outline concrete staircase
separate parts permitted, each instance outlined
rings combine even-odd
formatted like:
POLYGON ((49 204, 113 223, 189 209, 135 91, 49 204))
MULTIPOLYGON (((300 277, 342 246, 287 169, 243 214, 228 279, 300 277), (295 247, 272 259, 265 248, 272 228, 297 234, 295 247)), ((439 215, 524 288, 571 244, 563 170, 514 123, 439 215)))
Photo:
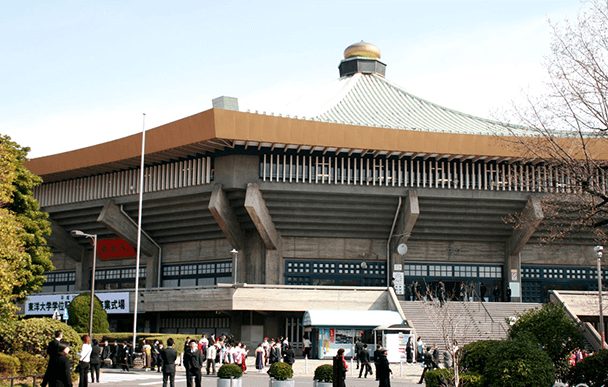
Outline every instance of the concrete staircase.
POLYGON ((449 336, 456 337, 460 346, 477 340, 503 339, 507 337, 509 325, 505 320, 527 310, 542 307, 542 304, 534 303, 488 303, 452 301, 445 303, 442 308, 434 307, 432 303, 427 303, 420 301, 401 301, 400 305, 408 321, 416 330, 417 335, 427 344, 433 344, 444 345, 443 332, 452 331, 449 336))

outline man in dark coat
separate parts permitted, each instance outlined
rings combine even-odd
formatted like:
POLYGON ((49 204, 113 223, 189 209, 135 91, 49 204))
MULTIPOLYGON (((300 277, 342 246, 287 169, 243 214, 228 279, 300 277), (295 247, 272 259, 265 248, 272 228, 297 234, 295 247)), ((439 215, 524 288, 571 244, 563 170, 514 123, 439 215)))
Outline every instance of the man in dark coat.
POLYGON ((365 374, 364 376, 366 379, 368 374, 373 375, 372 369, 370 363, 369 365, 370 360, 370 356, 368 351, 367 350, 367 344, 364 344, 359 354, 359 358, 361 363, 361 367, 359 375, 360 379, 362 375, 365 368, 365 374))
POLYGON ((389 363, 387 357, 387 351, 385 348, 379 358, 377 365, 377 377, 379 381, 379 387, 390 387, 390 375, 392 371, 389 366, 389 363))
POLYGON ((177 350, 173 348, 174 341, 171 337, 167 341, 167 345, 168 347, 160 351, 160 356, 162 365, 163 379, 163 387, 167 387, 167 382, 169 379, 170 387, 175 387, 175 362, 178 355, 177 350))
POLYGON ((378 344, 375 351, 374 352, 373 357, 374 355, 374 361, 376 372, 376 380, 378 380, 378 362, 382 353, 381 349, 381 345, 378 344))
POLYGON ((418 384, 422 384, 423 382, 425 373, 429 370, 432 370, 438 368, 437 364, 434 362, 433 357, 432 348, 429 346, 424 356, 424 367, 423 372, 419 381, 418 384))
POLYGON ((357 369, 359 369, 361 361, 360 360, 360 353, 363 349, 363 344, 361 340, 361 338, 358 338, 356 343, 355 346, 355 357, 357 361, 357 369))
POLYGON ((190 343, 190 351, 184 355, 184 361, 188 376, 186 382, 187 387, 192 387, 192 378, 194 378, 196 387, 201 387, 201 368, 203 364, 204 359, 196 341, 192 340, 190 343))
POLYGON ((339 348, 337 354, 333 359, 333 387, 346 387, 345 382, 346 375, 347 369, 344 358, 344 348, 339 348))
POLYGON ((295 353, 294 351, 288 343, 285 347, 286 348, 283 354, 283 358, 285 363, 289 364, 291 366, 294 364, 295 360, 295 353))
POLYGON ((46 387, 49 382, 49 378, 56 361, 57 357, 59 356, 58 351, 59 345, 63 337, 63 332, 59 330, 55 332, 55 338, 49 342, 48 346, 46 351, 49 358, 46 371, 41 384, 42 387, 46 387))
POLYGON ((159 357, 160 355, 159 342, 160 341, 156 340, 153 345, 151 349, 152 363, 152 370, 154 370, 154 368, 157 368, 157 372, 161 372, 161 368, 160 365, 161 365, 159 357))
POLYGON ((121 350, 119 345, 117 341, 115 340, 113 345, 111 346, 110 351, 110 359, 112 362, 112 366, 115 370, 117 368, 118 358, 119 355, 121 350))
POLYGON ((66 342, 59 342, 56 350, 57 354, 54 359, 54 362, 51 367, 51 371, 49 375, 48 384, 53 387, 72 387, 71 368, 70 360, 67 356, 69 348, 66 342))
POLYGON ((104 343, 101 354, 101 367, 102 369, 107 359, 111 358, 110 357, 111 352, 109 344, 107 340, 105 340, 104 343))

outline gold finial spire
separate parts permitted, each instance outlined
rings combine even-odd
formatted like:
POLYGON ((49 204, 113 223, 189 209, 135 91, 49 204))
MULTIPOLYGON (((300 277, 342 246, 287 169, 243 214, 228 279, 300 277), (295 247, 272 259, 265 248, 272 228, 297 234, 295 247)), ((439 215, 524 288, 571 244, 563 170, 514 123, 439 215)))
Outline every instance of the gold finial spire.
POLYGON ((361 42, 352 44, 345 49, 344 54, 344 58, 346 59, 354 57, 364 57, 372 59, 381 59, 381 52, 379 48, 373 44, 362 41, 361 42))

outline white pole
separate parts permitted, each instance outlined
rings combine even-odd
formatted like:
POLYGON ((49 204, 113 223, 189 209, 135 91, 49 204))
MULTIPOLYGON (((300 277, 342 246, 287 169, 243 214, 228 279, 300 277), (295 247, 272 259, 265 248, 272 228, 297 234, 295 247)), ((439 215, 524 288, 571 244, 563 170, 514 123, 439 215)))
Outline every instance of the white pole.
POLYGON ((133 332, 132 351, 135 352, 136 346, 137 323, 138 303, 139 277, 139 268, 141 252, 141 242, 142 208, 144 184, 144 167, 145 145, 145 113, 143 113, 142 142, 141 160, 140 169, 139 199, 138 220, 137 252, 136 253, 136 266, 134 308, 133 332))
POLYGON ((90 314, 89 325, 89 336, 92 341, 92 329, 93 325, 94 307, 94 298, 95 284, 96 260, 97 238, 97 234, 93 235, 89 235, 88 238, 92 237, 94 242, 93 251, 92 275, 91 286, 90 314))

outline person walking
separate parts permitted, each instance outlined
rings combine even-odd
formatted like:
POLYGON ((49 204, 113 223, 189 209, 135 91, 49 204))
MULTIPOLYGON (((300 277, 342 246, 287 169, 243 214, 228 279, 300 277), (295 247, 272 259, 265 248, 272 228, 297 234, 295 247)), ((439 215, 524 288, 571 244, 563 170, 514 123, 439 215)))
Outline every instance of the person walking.
POLYGON ((118 363, 120 351, 121 349, 117 341, 115 340, 110 350, 110 359, 112 363, 112 368, 116 369, 118 363))
POLYGON ((61 330, 57 330, 54 334, 55 338, 49 342, 46 352, 49 358, 46 371, 41 384, 41 387, 46 387, 49 383, 49 378, 52 372, 55 365, 55 361, 59 355, 58 349, 63 337, 63 333, 61 330))
POLYGON ((373 375, 372 369, 370 364, 370 356, 368 351, 367 350, 367 344, 363 344, 362 350, 361 351, 359 355, 361 366, 359 374, 360 379, 365 369, 365 372, 364 377, 367 378, 367 375, 373 375))
POLYGON ((265 350, 263 346, 263 343, 260 343, 256 349, 255 352, 255 359, 256 369, 260 372, 262 372, 264 368, 265 361, 264 356, 265 358, 265 350))
POLYGON ((381 346, 382 345, 378 344, 375 351, 374 352, 374 362, 376 374, 376 380, 378 380, 378 362, 382 353, 381 346))
POLYGON ((152 361, 152 367, 153 371, 155 368, 159 373, 161 372, 160 351, 160 347, 159 349, 160 344, 158 340, 155 340, 154 344, 153 344, 151 349, 152 361))
POLYGON ((93 339, 92 342, 91 352, 90 359, 90 365, 91 383, 99 383, 100 364, 100 360, 101 348, 99 347, 97 339, 93 339))
POLYGON ((390 377, 392 373, 389 364, 387 357, 387 350, 383 349, 378 362, 377 375, 379 383, 379 387, 390 387, 390 377))
POLYGON ((435 363, 433 359, 432 348, 429 346, 426 351, 424 355, 424 368, 418 384, 422 384, 423 382, 425 373, 429 370, 432 370, 437 368, 437 364, 435 363))
POLYGON ((67 343, 63 342, 59 342, 56 348, 56 355, 54 358, 48 378, 48 385, 52 387, 72 387, 71 364, 68 355, 70 349, 67 343))
POLYGON ((312 344, 310 339, 309 338, 308 333, 305 333, 303 339, 303 357, 306 358, 310 359, 311 357, 311 352, 312 344))
POLYGON ((82 345, 79 357, 79 387, 88 387, 88 375, 90 367, 90 359, 92 348, 90 342, 90 337, 87 335, 82 336, 83 345, 82 345))
POLYGON ((357 362, 357 366, 356 369, 359 369, 360 367, 360 361, 359 356, 360 358, 360 353, 363 349, 363 342, 362 344, 361 338, 357 338, 357 342, 355 344, 355 358, 357 362))
POLYGON ((441 308, 446 300, 446 291, 445 284, 441 281, 439 281, 438 286, 438 296, 440 304, 441 308))
POLYGON ((107 340, 106 341, 105 339, 103 348, 101 350, 101 355, 100 357, 101 361, 100 366, 102 369, 104 365, 109 358, 110 358, 111 350, 107 340))
POLYGON ((348 368, 344 356, 345 349, 341 348, 337 350, 337 355, 333 359, 333 387, 346 387, 345 382, 346 375, 348 368))
POLYGON ((217 355, 217 346, 214 344, 210 344, 207 349, 206 363, 206 371, 207 375, 215 375, 216 373, 216 369, 215 362, 217 355))
POLYGON ((188 376, 186 382, 187 387, 193 387, 192 379, 195 379, 195 387, 201 387, 201 381, 202 379, 201 370, 203 362, 203 357, 200 350, 198 350, 198 343, 193 340, 190 343, 190 350, 187 357, 184 355, 184 361, 188 376))
POLYGON ((162 366, 163 379, 163 383, 162 387, 167 387, 167 383, 169 380, 170 387, 175 387, 175 363, 177 359, 178 355, 177 350, 173 348, 174 342, 173 338, 169 338, 167 341, 167 347, 160 352, 159 357, 161 358, 162 366))
POLYGON ((493 291, 493 301, 496 302, 500 302, 500 291, 497 285, 495 285, 493 291))
POLYGON ((123 342, 123 345, 119 352, 117 356, 118 361, 121 365, 121 369, 124 371, 129 371, 129 356, 130 358, 129 348, 126 342, 123 342))
POLYGON ((485 302, 486 301, 485 297, 487 289, 485 284, 482 282, 481 282, 479 287, 480 291, 481 302, 485 302))
POLYGON ((407 363, 412 363, 413 361, 414 344, 413 344, 412 340, 412 336, 410 336, 406 345, 406 359, 407 363))
POLYGON ((290 365, 292 367, 295 361, 295 353, 294 351, 288 343, 285 347, 285 352, 284 350, 283 356, 284 362, 290 365))

